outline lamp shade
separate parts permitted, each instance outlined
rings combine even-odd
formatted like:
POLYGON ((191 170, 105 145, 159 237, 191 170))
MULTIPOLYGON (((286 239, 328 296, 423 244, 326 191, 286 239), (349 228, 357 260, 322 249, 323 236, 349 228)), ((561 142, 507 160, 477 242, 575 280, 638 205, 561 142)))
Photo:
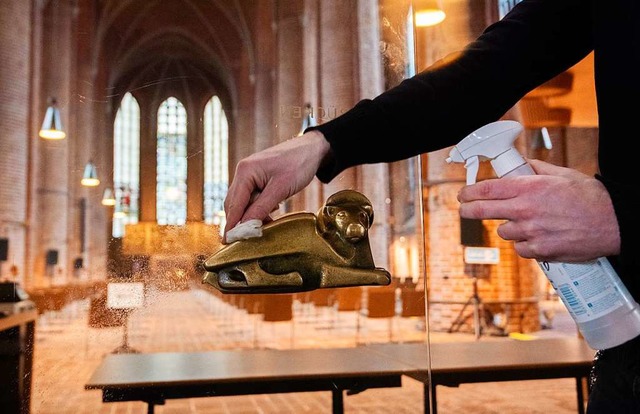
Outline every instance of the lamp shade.
POLYGON ((415 23, 416 27, 427 27, 436 25, 442 22, 446 18, 446 14, 443 10, 439 0, 414 0, 415 12, 415 23))
POLYGON ((86 165, 84 169, 83 177, 81 183, 83 186, 94 187, 100 184, 100 180, 98 178, 97 174, 97 170, 94 164, 90 160, 86 165))
POLYGON ((113 216, 114 219, 121 219, 127 217, 127 214, 124 210, 122 205, 118 203, 115 208, 113 216))
POLYGON ((105 206, 115 206, 116 202, 116 200, 113 191, 110 187, 106 187, 104 191, 102 201, 101 199, 101 204, 105 206))
POLYGON ((56 100, 52 99, 46 111, 44 119, 41 128, 39 132, 39 136, 44 139, 55 140, 60 140, 65 138, 66 134, 63 129, 60 112, 56 105, 56 100))
POLYGON ((306 103, 305 108, 305 114, 303 118, 301 128, 298 134, 298 136, 302 136, 307 128, 312 127, 317 125, 317 123, 314 117, 313 116, 313 110, 311 105, 306 103))

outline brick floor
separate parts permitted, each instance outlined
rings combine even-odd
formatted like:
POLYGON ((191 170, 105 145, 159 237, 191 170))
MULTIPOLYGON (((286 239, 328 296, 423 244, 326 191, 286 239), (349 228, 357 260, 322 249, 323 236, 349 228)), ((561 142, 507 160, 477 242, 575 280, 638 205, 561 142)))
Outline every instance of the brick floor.
MULTIPOLYGON (((259 317, 236 309, 201 290, 163 292, 150 296, 146 307, 132 314, 129 326, 129 345, 142 352, 181 352, 260 347, 265 348, 290 348, 356 346, 356 337, 361 343, 388 341, 388 321, 360 319, 361 331, 356 335, 357 314, 353 312, 340 312, 330 309, 315 309, 305 304, 295 304, 295 323, 286 322, 270 323, 262 322, 259 317)), ((36 335, 32 412, 36 414, 129 414, 146 413, 146 405, 142 403, 102 403, 100 391, 84 391, 84 385, 103 357, 122 344, 122 328, 93 329, 87 326, 87 302, 76 302, 57 314, 47 314, 38 321, 36 335)), ((562 379, 461 385, 457 388, 438 387, 438 413, 507 413, 511 414, 548 413, 560 414, 576 412, 575 383, 573 379, 562 379)), ((331 413, 331 395, 326 392, 315 392, 172 400, 155 409, 158 414, 204 413, 209 414, 300 413, 331 413)), ((422 413, 422 384, 405 376, 401 388, 368 390, 358 394, 345 396, 345 413, 422 413)), ((394 341, 425 341, 427 334, 419 320, 397 318, 392 321, 394 341)), ((476 340, 472 335, 431 333, 430 341, 476 340)), ((571 335, 571 323, 566 331, 541 331, 541 335, 571 335)), ((485 337, 481 340, 506 340, 503 338, 485 337)))

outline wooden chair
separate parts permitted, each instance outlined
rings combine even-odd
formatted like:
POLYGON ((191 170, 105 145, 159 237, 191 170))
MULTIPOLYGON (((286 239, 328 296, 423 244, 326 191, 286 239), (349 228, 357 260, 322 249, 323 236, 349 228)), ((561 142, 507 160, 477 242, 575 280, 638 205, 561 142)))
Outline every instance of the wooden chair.
MULTIPOLYGON (((410 319, 414 319, 418 322, 414 325, 414 330, 424 332, 426 329, 426 313, 425 290, 417 290, 414 288, 402 288, 400 292, 400 296, 402 304, 400 315, 403 318, 410 319)), ((402 332, 407 332, 403 330, 399 330, 402 332)))
POLYGON ((355 319, 354 324, 354 330, 356 343, 357 345, 360 328, 360 313, 362 306, 363 288, 359 286, 353 287, 341 288, 336 290, 336 297, 337 307, 336 318, 336 325, 341 328, 342 317, 345 313, 355 319))
MULTIPOLYGON (((293 348, 294 338, 293 309, 293 294, 269 294, 264 296, 263 309, 263 322, 275 323, 276 322, 290 322, 291 327, 290 338, 291 347, 293 348)), ((275 324, 271 324, 273 337, 277 339, 275 328, 276 328, 275 324)))
POLYGON ((407 288, 409 289, 402 289, 401 292, 402 309, 401 313, 401 317, 423 317, 426 315, 425 290, 418 290, 407 288))
POLYGON ((384 288, 369 288, 367 291, 367 304, 366 313, 367 319, 388 319, 388 338, 389 342, 393 342, 393 320, 396 315, 395 305, 396 303, 396 296, 395 289, 386 288, 386 287, 384 288))

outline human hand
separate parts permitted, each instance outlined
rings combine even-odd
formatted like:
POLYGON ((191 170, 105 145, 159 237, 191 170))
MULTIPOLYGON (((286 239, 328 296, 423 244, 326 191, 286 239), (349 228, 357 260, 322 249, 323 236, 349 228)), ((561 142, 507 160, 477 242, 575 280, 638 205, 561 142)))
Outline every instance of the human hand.
POLYGON ((288 140, 242 159, 236 166, 236 172, 227 194, 224 204, 227 222, 224 231, 223 243, 227 232, 241 222, 253 219, 266 220, 271 212, 277 208, 279 203, 298 192, 311 182, 317 171, 323 159, 329 151, 330 146, 320 131, 313 130, 302 136, 288 140))
POLYGON ((514 241, 516 252, 522 257, 548 261, 581 262, 620 253, 620 234, 616 215, 608 192, 603 184, 595 178, 571 169, 557 166, 537 160, 529 160, 538 175, 530 176, 507 177, 487 180, 462 188, 458 196, 460 203, 460 215, 465 218, 482 219, 503 219, 508 220, 497 228, 498 235, 504 239, 514 241))

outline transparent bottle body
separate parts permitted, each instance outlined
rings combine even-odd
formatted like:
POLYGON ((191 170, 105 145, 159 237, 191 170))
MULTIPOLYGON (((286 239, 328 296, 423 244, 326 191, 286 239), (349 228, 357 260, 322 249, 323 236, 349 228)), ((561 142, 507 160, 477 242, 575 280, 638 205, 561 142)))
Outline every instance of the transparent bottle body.
MULTIPOLYGON (((602 257, 592 261, 583 263, 566 263, 537 261, 577 325, 582 335, 590 346, 595 349, 608 349, 622 344, 640 335, 640 308, 611 265, 607 258, 602 257)), ((534 171, 529 164, 525 163, 502 176, 511 176, 534 175, 534 171)))

